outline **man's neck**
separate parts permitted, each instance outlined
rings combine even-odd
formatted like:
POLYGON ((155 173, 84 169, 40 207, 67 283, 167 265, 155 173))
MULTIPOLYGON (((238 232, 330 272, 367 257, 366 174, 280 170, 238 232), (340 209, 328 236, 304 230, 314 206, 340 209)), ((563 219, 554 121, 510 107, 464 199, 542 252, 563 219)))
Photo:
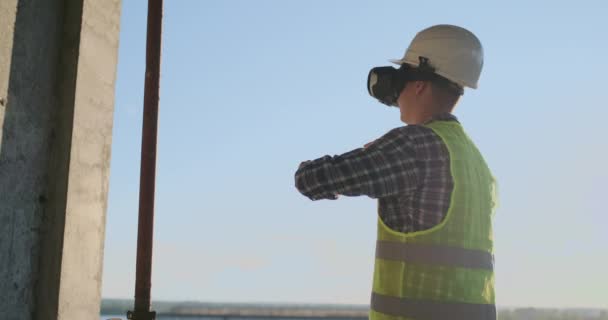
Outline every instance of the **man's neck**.
POLYGON ((433 112, 428 112, 417 115, 412 120, 408 122, 408 124, 413 125, 418 125, 425 124, 443 116, 447 114, 452 114, 450 112, 446 111, 437 111, 433 112))

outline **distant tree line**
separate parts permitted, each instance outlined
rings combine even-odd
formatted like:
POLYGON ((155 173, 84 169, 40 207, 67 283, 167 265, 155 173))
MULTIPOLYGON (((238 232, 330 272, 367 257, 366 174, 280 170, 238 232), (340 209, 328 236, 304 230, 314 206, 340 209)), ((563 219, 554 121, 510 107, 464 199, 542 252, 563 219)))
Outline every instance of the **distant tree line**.
MULTIPOLYGON (((103 299, 101 305, 101 314, 108 315, 124 315, 128 310, 133 310, 134 302, 133 300, 121 299, 103 299)), ((165 313, 170 312, 176 305, 183 304, 176 302, 162 302, 154 301, 152 306, 154 311, 158 313, 165 313)))
MULTIPOLYGON (((499 309, 497 320, 608 320, 608 310, 588 309, 553 309, 531 308, 515 308, 511 309, 499 309)), ((196 302, 158 302, 154 301, 152 308, 159 314, 178 314, 177 310, 186 306, 190 308, 200 306, 200 307, 219 306, 242 306, 246 304, 215 304, 196 302)), ((103 299, 101 307, 101 314, 108 315, 114 315, 125 314, 129 310, 133 310, 133 300, 111 299, 103 299)), ((332 308, 332 306, 322 305, 309 305, 311 309, 315 309, 324 308, 322 309, 332 308)), ((359 310, 364 306, 354 306, 351 308, 359 310)), ((341 309, 348 308, 348 306, 335 306, 341 309)))
POLYGON ((500 320, 608 320, 608 310, 582 309, 550 309, 528 308, 517 308, 513 309, 509 309, 499 310, 497 319, 500 320))

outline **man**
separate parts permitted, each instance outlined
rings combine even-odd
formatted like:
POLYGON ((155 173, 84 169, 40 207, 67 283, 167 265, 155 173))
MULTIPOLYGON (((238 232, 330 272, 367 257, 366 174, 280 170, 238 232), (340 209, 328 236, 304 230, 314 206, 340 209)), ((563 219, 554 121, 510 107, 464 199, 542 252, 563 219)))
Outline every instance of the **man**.
POLYGON ((368 91, 383 104, 399 107, 401 119, 407 126, 396 128, 364 147, 338 156, 327 156, 301 164, 295 176, 297 190, 312 200, 336 199, 338 195, 353 196, 365 195, 378 200, 378 233, 370 319, 387 320, 427 319, 438 320, 452 319, 483 320, 496 318, 494 292, 492 218, 495 202, 494 179, 482 156, 452 112, 465 87, 476 88, 483 64, 483 49, 477 37, 466 29, 449 25, 437 25, 421 31, 415 36, 402 59, 394 61, 400 68, 380 67, 371 70, 368 79, 368 91))

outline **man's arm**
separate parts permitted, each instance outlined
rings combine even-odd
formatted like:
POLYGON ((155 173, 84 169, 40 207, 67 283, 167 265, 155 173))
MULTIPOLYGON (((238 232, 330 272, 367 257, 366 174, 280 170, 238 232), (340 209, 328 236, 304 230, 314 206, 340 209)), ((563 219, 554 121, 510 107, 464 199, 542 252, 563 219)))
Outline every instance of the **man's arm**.
POLYGON ((412 141, 408 135, 408 127, 401 127, 391 131, 379 139, 363 147, 338 156, 325 156, 316 160, 303 162, 295 174, 295 180, 296 188, 304 195, 313 200, 328 199, 336 199, 338 195, 355 196, 366 195, 372 198, 380 198, 397 194, 412 192, 417 187, 418 173, 415 150, 412 141))

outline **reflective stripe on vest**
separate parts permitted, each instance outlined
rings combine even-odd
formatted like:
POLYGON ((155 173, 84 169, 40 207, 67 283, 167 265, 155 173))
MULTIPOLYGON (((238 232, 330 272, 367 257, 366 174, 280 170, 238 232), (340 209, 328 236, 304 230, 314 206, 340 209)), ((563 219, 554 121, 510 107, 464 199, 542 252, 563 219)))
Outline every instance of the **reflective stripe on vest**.
POLYGON ((423 320, 468 320, 473 319, 496 320, 496 312, 495 305, 491 304, 478 304, 451 302, 446 302, 427 300, 417 300, 404 298, 400 298, 383 295, 376 293, 372 293, 371 306, 372 310, 380 312, 388 315, 412 318, 423 320))
POLYGON ((493 270, 494 260, 493 255, 489 252, 478 250, 474 250, 456 247, 450 247, 437 245, 408 243, 388 241, 377 241, 376 252, 376 258, 382 259, 424 264, 439 265, 454 267, 472 268, 481 269, 493 270))

